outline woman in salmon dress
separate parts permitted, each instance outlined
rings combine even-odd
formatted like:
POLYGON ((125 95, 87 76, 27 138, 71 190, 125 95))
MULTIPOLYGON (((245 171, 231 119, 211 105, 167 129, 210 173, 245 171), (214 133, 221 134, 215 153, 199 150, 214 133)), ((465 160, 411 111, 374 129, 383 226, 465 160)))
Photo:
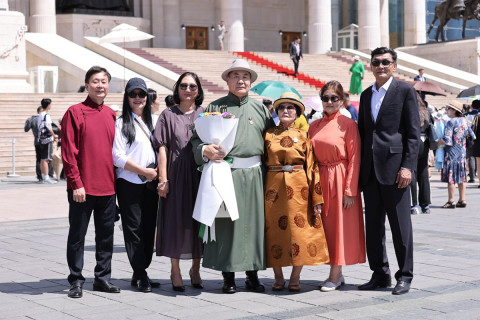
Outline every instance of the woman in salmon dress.
POLYGON ((284 289, 285 283, 282 270, 282 266, 293 266, 288 287, 289 291, 300 291, 300 275, 303 265, 316 265, 328 263, 329 259, 325 236, 320 214, 323 199, 317 169, 315 173, 314 159, 309 138, 306 131, 299 129, 294 126, 295 119, 304 112, 304 107, 297 95, 288 91, 273 103, 280 120, 279 126, 268 129, 265 136, 265 151, 264 162, 267 168, 265 195, 266 243, 267 267, 272 267, 276 278, 271 290, 278 291, 284 289))
POLYGON ((342 273, 342 266, 366 262, 365 251, 365 239, 362 206, 360 191, 358 187, 358 182, 360 166, 360 138, 356 122, 342 115, 339 111, 344 102, 344 93, 341 84, 336 81, 330 81, 321 89, 320 96, 322 101, 324 116, 310 125, 309 133, 315 156, 318 163, 320 177, 324 200, 324 207, 321 214, 324 226, 330 257, 330 275, 320 288, 324 292, 333 291, 345 283, 342 273))

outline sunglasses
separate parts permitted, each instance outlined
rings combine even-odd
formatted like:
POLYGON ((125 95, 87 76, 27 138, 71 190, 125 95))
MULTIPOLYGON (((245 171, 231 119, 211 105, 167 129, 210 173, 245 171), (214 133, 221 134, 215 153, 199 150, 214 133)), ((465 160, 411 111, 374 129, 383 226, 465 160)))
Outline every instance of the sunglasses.
POLYGON ((380 60, 376 59, 371 62, 372 66, 377 67, 381 64, 384 66, 389 66, 389 65, 394 63, 394 62, 387 59, 380 60))
POLYGON ((281 111, 286 110, 284 109, 291 110, 295 110, 295 106, 289 105, 288 106, 284 105, 280 105, 279 107, 278 105, 278 110, 281 111))
POLYGON ((194 84, 190 84, 190 85, 185 83, 181 83, 179 86, 180 89, 185 90, 188 88, 190 88, 190 91, 196 91, 198 87, 194 84))
POLYGON ((321 96, 321 98, 320 98, 322 102, 326 102, 330 101, 332 102, 336 102, 340 100, 339 97, 335 96, 321 96))
POLYGON ((145 98, 147 95, 147 93, 142 91, 140 92, 133 92, 133 91, 128 94, 128 97, 133 99, 137 97, 138 96, 140 98, 145 98))

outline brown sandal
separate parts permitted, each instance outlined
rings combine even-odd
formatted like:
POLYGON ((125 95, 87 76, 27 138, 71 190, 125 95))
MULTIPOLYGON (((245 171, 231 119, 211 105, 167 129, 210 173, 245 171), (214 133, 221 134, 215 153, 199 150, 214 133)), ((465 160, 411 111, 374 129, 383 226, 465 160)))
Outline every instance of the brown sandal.
POLYGON ((447 202, 441 207, 444 208, 448 208, 453 209, 457 206, 452 202, 447 202))
POLYGON ((286 281, 283 281, 283 283, 279 284, 275 282, 274 283, 272 286, 272 291, 282 291, 285 287, 285 285, 286 281))
POLYGON ((456 205, 456 207, 461 208, 465 208, 467 205, 466 201, 464 200, 461 201, 459 200, 456 205))

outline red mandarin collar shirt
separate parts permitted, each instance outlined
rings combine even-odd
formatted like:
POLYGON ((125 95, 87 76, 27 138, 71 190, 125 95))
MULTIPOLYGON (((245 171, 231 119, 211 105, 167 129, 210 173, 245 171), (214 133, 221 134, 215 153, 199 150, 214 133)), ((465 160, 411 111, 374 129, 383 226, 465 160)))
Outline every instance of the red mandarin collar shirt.
POLYGON ((114 168, 112 154, 112 149, 115 133, 115 122, 116 116, 114 111, 103 104, 98 105, 89 97, 83 102, 72 106, 68 109, 63 117, 61 126, 62 130, 62 155, 64 170, 67 182, 67 189, 75 190, 84 187, 86 194, 94 196, 103 196, 115 194, 114 181, 114 168))

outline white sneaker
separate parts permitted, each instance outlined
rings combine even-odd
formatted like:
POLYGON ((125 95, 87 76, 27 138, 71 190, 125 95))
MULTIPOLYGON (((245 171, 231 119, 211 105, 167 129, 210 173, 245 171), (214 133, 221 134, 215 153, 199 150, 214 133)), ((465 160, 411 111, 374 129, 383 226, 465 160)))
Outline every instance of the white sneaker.
POLYGON ((43 180, 43 183, 46 184, 57 184, 58 182, 58 181, 51 179, 46 179, 48 180, 43 180))
POLYGON ((411 213, 412 215, 416 215, 422 213, 422 210, 420 206, 419 205, 415 205, 417 206, 411 207, 411 213))
POLYGON ((321 287, 320 290, 323 292, 328 292, 333 291, 340 287, 340 286, 345 284, 345 281, 343 275, 342 275, 337 283, 333 283, 329 281, 325 282, 321 287))

